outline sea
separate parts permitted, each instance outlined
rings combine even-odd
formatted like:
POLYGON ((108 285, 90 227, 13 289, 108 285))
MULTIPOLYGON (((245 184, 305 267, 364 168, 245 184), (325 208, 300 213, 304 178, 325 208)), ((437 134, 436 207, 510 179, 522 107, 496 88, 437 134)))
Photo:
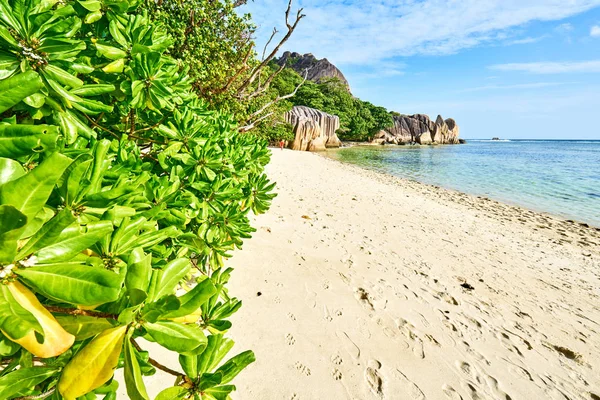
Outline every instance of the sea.
POLYGON ((328 156, 341 161, 396 176, 457 190, 469 194, 488 197, 503 202, 600 227, 600 140, 487 140, 467 139, 467 143, 460 145, 420 146, 353 146, 327 152, 328 156))

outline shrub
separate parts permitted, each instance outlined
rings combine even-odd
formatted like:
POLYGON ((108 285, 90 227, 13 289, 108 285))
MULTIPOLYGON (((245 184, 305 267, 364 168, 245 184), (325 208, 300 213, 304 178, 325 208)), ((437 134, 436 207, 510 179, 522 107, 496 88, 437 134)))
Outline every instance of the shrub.
POLYGON ((209 110, 191 90, 185 66, 165 53, 172 40, 160 26, 152 25, 143 13, 136 13, 137 1, 99 0, 71 1, 45 0, 0 0, 0 203, 0 352, 1 360, 0 399, 28 396, 57 399, 116 398, 117 382, 112 379, 114 368, 123 368, 129 399, 149 399, 141 377, 154 374, 157 368, 174 375, 173 385, 160 393, 157 399, 225 399, 236 388, 229 382, 255 358, 250 350, 222 362, 234 343, 223 335, 232 326, 228 319, 242 304, 225 289, 232 270, 224 266, 224 259, 253 232, 247 214, 267 211, 274 186, 262 172, 270 157, 266 142, 238 133, 231 117, 209 110), (136 342, 141 336, 179 354, 182 372, 174 371, 155 360, 136 342))

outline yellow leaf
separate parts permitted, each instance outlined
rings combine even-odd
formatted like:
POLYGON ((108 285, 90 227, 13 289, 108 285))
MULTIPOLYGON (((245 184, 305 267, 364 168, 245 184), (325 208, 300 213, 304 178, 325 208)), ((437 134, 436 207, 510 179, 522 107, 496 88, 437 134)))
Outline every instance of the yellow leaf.
POLYGON ((50 312, 46 310, 31 291, 19 282, 15 281, 7 285, 14 298, 21 306, 32 314, 36 318, 43 329, 44 333, 44 343, 39 343, 33 330, 23 337, 14 341, 23 347, 37 357, 44 358, 55 357, 63 353, 73 345, 75 337, 63 329, 50 312))
POLYGON ((74 357, 64 368, 58 384, 58 392, 67 400, 73 400, 90 392, 98 388, 112 378, 122 349, 123 342, 126 332, 127 326, 119 326, 104 331, 97 336, 74 357))
POLYGON ((198 320, 200 320, 202 314, 202 310, 198 309, 192 313, 181 317, 172 318, 168 318, 169 320, 185 324, 190 324, 198 322, 198 320))

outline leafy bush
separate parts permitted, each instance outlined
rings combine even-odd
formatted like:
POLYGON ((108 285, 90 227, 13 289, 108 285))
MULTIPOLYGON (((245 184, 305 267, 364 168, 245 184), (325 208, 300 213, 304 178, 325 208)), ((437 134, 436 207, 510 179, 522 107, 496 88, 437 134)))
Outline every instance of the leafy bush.
POLYGON ((117 382, 112 379, 115 368, 123 368, 129 399, 149 399, 142 377, 154 374, 157 368, 174 375, 173 386, 164 390, 156 399, 226 399, 235 388, 230 381, 255 358, 248 350, 222 363, 234 343, 222 335, 232 326, 228 319, 242 304, 225 289, 232 270, 224 266, 224 258, 255 230, 249 224, 248 212, 261 213, 269 209, 273 186, 262 172, 270 157, 265 141, 238 134, 232 118, 210 110, 192 91, 184 64, 165 53, 172 41, 165 31, 137 10, 137 0, 0 0, 0 175, 0 399, 34 396, 56 399, 116 398, 117 382), (136 341, 141 337, 178 353, 182 372, 175 371, 154 360, 136 341))

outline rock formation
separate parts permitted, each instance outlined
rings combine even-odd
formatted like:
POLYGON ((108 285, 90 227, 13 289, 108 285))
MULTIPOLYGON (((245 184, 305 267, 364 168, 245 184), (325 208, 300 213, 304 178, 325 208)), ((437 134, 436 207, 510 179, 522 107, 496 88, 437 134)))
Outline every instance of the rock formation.
POLYGON ((285 120, 293 126, 293 131, 295 135, 294 141, 290 143, 289 147, 293 150, 308 151, 322 151, 329 147, 341 147, 341 142, 337 136, 336 131, 340 126, 339 117, 311 108, 303 106, 294 106, 291 111, 285 113, 285 120))
POLYGON ((377 133, 372 143, 377 144, 458 144, 459 128, 455 121, 451 118, 444 120, 439 114, 435 122, 430 120, 429 116, 422 114, 393 116, 394 125, 377 133))
POLYGON ((277 63, 281 65, 285 64, 303 76, 306 69, 308 69, 308 74, 307 78, 312 81, 317 82, 327 78, 338 78, 346 87, 350 91, 348 82, 341 71, 336 66, 332 64, 326 59, 317 59, 314 55, 309 53, 302 55, 298 53, 286 51, 279 59, 277 63))

